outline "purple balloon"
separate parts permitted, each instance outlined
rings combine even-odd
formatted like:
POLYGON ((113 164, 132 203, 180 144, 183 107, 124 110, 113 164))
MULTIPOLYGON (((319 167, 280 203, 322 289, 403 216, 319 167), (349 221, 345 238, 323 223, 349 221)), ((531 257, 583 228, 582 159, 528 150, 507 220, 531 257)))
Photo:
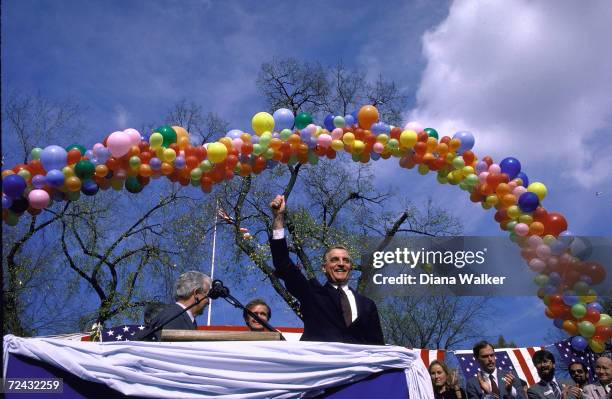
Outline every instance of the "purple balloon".
POLYGON ((2 208, 5 209, 10 208, 12 205, 12 199, 3 193, 2 196, 2 208))
POLYGON ((274 124, 274 129, 277 131, 281 131, 285 129, 292 129, 294 125, 294 116, 291 110, 284 108, 276 110, 273 114, 274 124))
POLYGON ((45 176, 41 175, 35 175, 32 179, 32 186, 37 189, 43 188, 46 183, 46 179, 45 176))
POLYGON ((602 314, 603 310, 603 306, 600 303, 596 302, 592 302, 588 304, 587 305, 587 309, 590 310, 595 310, 602 314))
POLYGON ((152 170, 156 170, 154 171, 160 170, 162 162, 159 158, 155 157, 154 157, 150 159, 149 164, 152 170))
POLYGON ((24 178, 17 174, 10 174, 12 175, 5 176, 2 180, 2 190, 4 194, 10 198, 15 199, 21 197, 25 190, 27 186, 26 182, 24 178))
POLYGON ((355 120, 356 120, 354 116, 349 114, 344 116, 345 121, 345 125, 348 126, 352 126, 355 124, 355 120))
POLYGON ((334 115, 330 113, 330 114, 327 115, 324 120, 324 126, 328 131, 332 131, 335 127, 333 123, 334 117, 334 115))

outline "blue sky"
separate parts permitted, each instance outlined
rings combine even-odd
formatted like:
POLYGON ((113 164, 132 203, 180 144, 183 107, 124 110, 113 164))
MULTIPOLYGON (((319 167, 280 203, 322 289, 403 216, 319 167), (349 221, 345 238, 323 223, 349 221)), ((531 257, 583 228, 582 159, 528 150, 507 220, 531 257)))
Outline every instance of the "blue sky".
MULTIPOLYGON (((545 182, 550 192, 543 205, 566 215, 571 230, 582 235, 611 235, 612 140, 612 57, 606 40, 612 21, 612 8, 603 0, 586 3, 531 2, 522 0, 503 2, 456 1, 311 1, 307 2, 237 1, 23 1, 2 2, 2 91, 38 92, 57 100, 72 99, 87 108, 82 143, 91 146, 109 132, 161 121, 172 104, 184 98, 228 120, 233 128, 249 130, 252 115, 264 109, 264 101, 255 84, 260 64, 276 57, 294 57, 305 62, 318 61, 329 67, 341 59, 347 66, 364 70, 370 78, 381 74, 394 81, 410 96, 405 109, 405 121, 416 119, 448 136, 459 130, 471 130, 476 138, 475 153, 499 160, 510 155, 519 159, 531 180, 545 182)), ((425 177, 381 161, 375 164, 378 185, 394 187, 417 203, 431 197, 460 218, 468 235, 500 235, 492 214, 469 202, 464 192, 437 184, 433 175, 425 177)), ((542 344, 551 326, 536 298, 519 297, 498 302, 499 314, 511 314, 499 332, 523 345, 542 344)), ((277 324, 296 322, 288 312, 278 311, 277 324)), ((41 147, 51 144, 67 145, 75 140, 58 135, 62 142, 40 143, 41 147)), ((239 318, 220 314, 221 322, 239 322, 239 318)), ((3 137, 3 154, 9 155, 8 138, 3 137)))

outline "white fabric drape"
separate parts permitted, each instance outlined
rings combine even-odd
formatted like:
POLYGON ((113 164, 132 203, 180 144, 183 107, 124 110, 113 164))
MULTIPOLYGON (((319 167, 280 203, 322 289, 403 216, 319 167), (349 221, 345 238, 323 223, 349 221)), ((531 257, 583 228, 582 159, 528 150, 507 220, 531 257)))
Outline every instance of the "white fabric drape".
POLYGON ((433 399, 430 376, 419 357, 419 351, 393 346, 376 346, 310 342, 111 342, 104 343, 70 341, 48 338, 23 338, 7 335, 4 339, 5 371, 8 353, 21 355, 44 362, 67 371, 85 380, 102 383, 124 394, 163 398, 200 398, 208 396, 234 398, 276 398, 309 397, 319 394, 326 388, 360 380, 375 372, 396 368, 404 369, 411 399, 433 399))

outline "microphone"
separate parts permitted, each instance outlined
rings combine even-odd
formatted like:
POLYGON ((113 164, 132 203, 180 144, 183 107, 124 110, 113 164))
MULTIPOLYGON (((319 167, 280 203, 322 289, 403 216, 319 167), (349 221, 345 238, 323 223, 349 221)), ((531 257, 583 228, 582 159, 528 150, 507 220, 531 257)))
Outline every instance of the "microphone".
POLYGON ((226 298, 228 297, 230 292, 229 288, 225 287, 222 281, 220 280, 214 280, 210 289, 207 295, 210 299, 226 298))

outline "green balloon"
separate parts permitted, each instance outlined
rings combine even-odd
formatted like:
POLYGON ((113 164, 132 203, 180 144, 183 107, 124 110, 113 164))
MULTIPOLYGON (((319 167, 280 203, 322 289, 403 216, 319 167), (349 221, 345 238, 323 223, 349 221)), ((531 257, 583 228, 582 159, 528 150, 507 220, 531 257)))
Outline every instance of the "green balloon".
POLYGON ((135 176, 130 176, 126 179, 125 186, 126 190, 131 193, 138 193, 142 191, 143 190, 143 186, 142 185, 135 176))
POLYGON ((87 160, 82 160, 77 162, 74 168, 75 174, 78 177, 82 180, 88 179, 92 178, 95 172, 95 165, 91 161, 87 160))
POLYGON ((302 129, 311 124, 313 120, 311 115, 307 113, 303 112, 299 114, 295 117, 294 125, 295 124, 296 129, 302 129))
POLYGON ((425 132, 427 133, 429 137, 434 137, 432 138, 438 139, 438 133, 435 129, 431 128, 425 128, 424 131, 425 132))
POLYGON ((163 141, 162 146, 165 147, 169 147, 169 145, 177 142, 177 135, 173 128, 172 127, 167 125, 164 125, 156 129, 156 132, 159 132, 163 137, 163 141))
POLYGON ((16 226, 18 223, 19 219, 19 215, 9 210, 6 218, 5 223, 10 226, 16 226))
POLYGON ((577 319, 579 319, 583 317, 587 312, 586 306, 584 304, 580 303, 575 303, 571 308, 571 314, 577 319))
POLYGON ((586 321, 582 321, 578 323, 578 330, 580 334, 581 335, 586 338, 588 338, 592 337, 595 331, 595 327, 592 322, 586 321))
POLYGON ((86 149, 84 146, 77 144, 72 144, 66 147, 66 151, 69 151, 73 149, 78 149, 82 156, 85 155, 86 149))
POLYGON ((39 160, 41 154, 43 150, 42 148, 35 147, 37 148, 33 148, 31 152, 31 159, 34 160, 39 160))
POLYGON ((548 282, 549 281, 549 277, 547 275, 543 274, 539 274, 534 278, 534 282, 539 286, 541 287, 545 286, 548 282))

